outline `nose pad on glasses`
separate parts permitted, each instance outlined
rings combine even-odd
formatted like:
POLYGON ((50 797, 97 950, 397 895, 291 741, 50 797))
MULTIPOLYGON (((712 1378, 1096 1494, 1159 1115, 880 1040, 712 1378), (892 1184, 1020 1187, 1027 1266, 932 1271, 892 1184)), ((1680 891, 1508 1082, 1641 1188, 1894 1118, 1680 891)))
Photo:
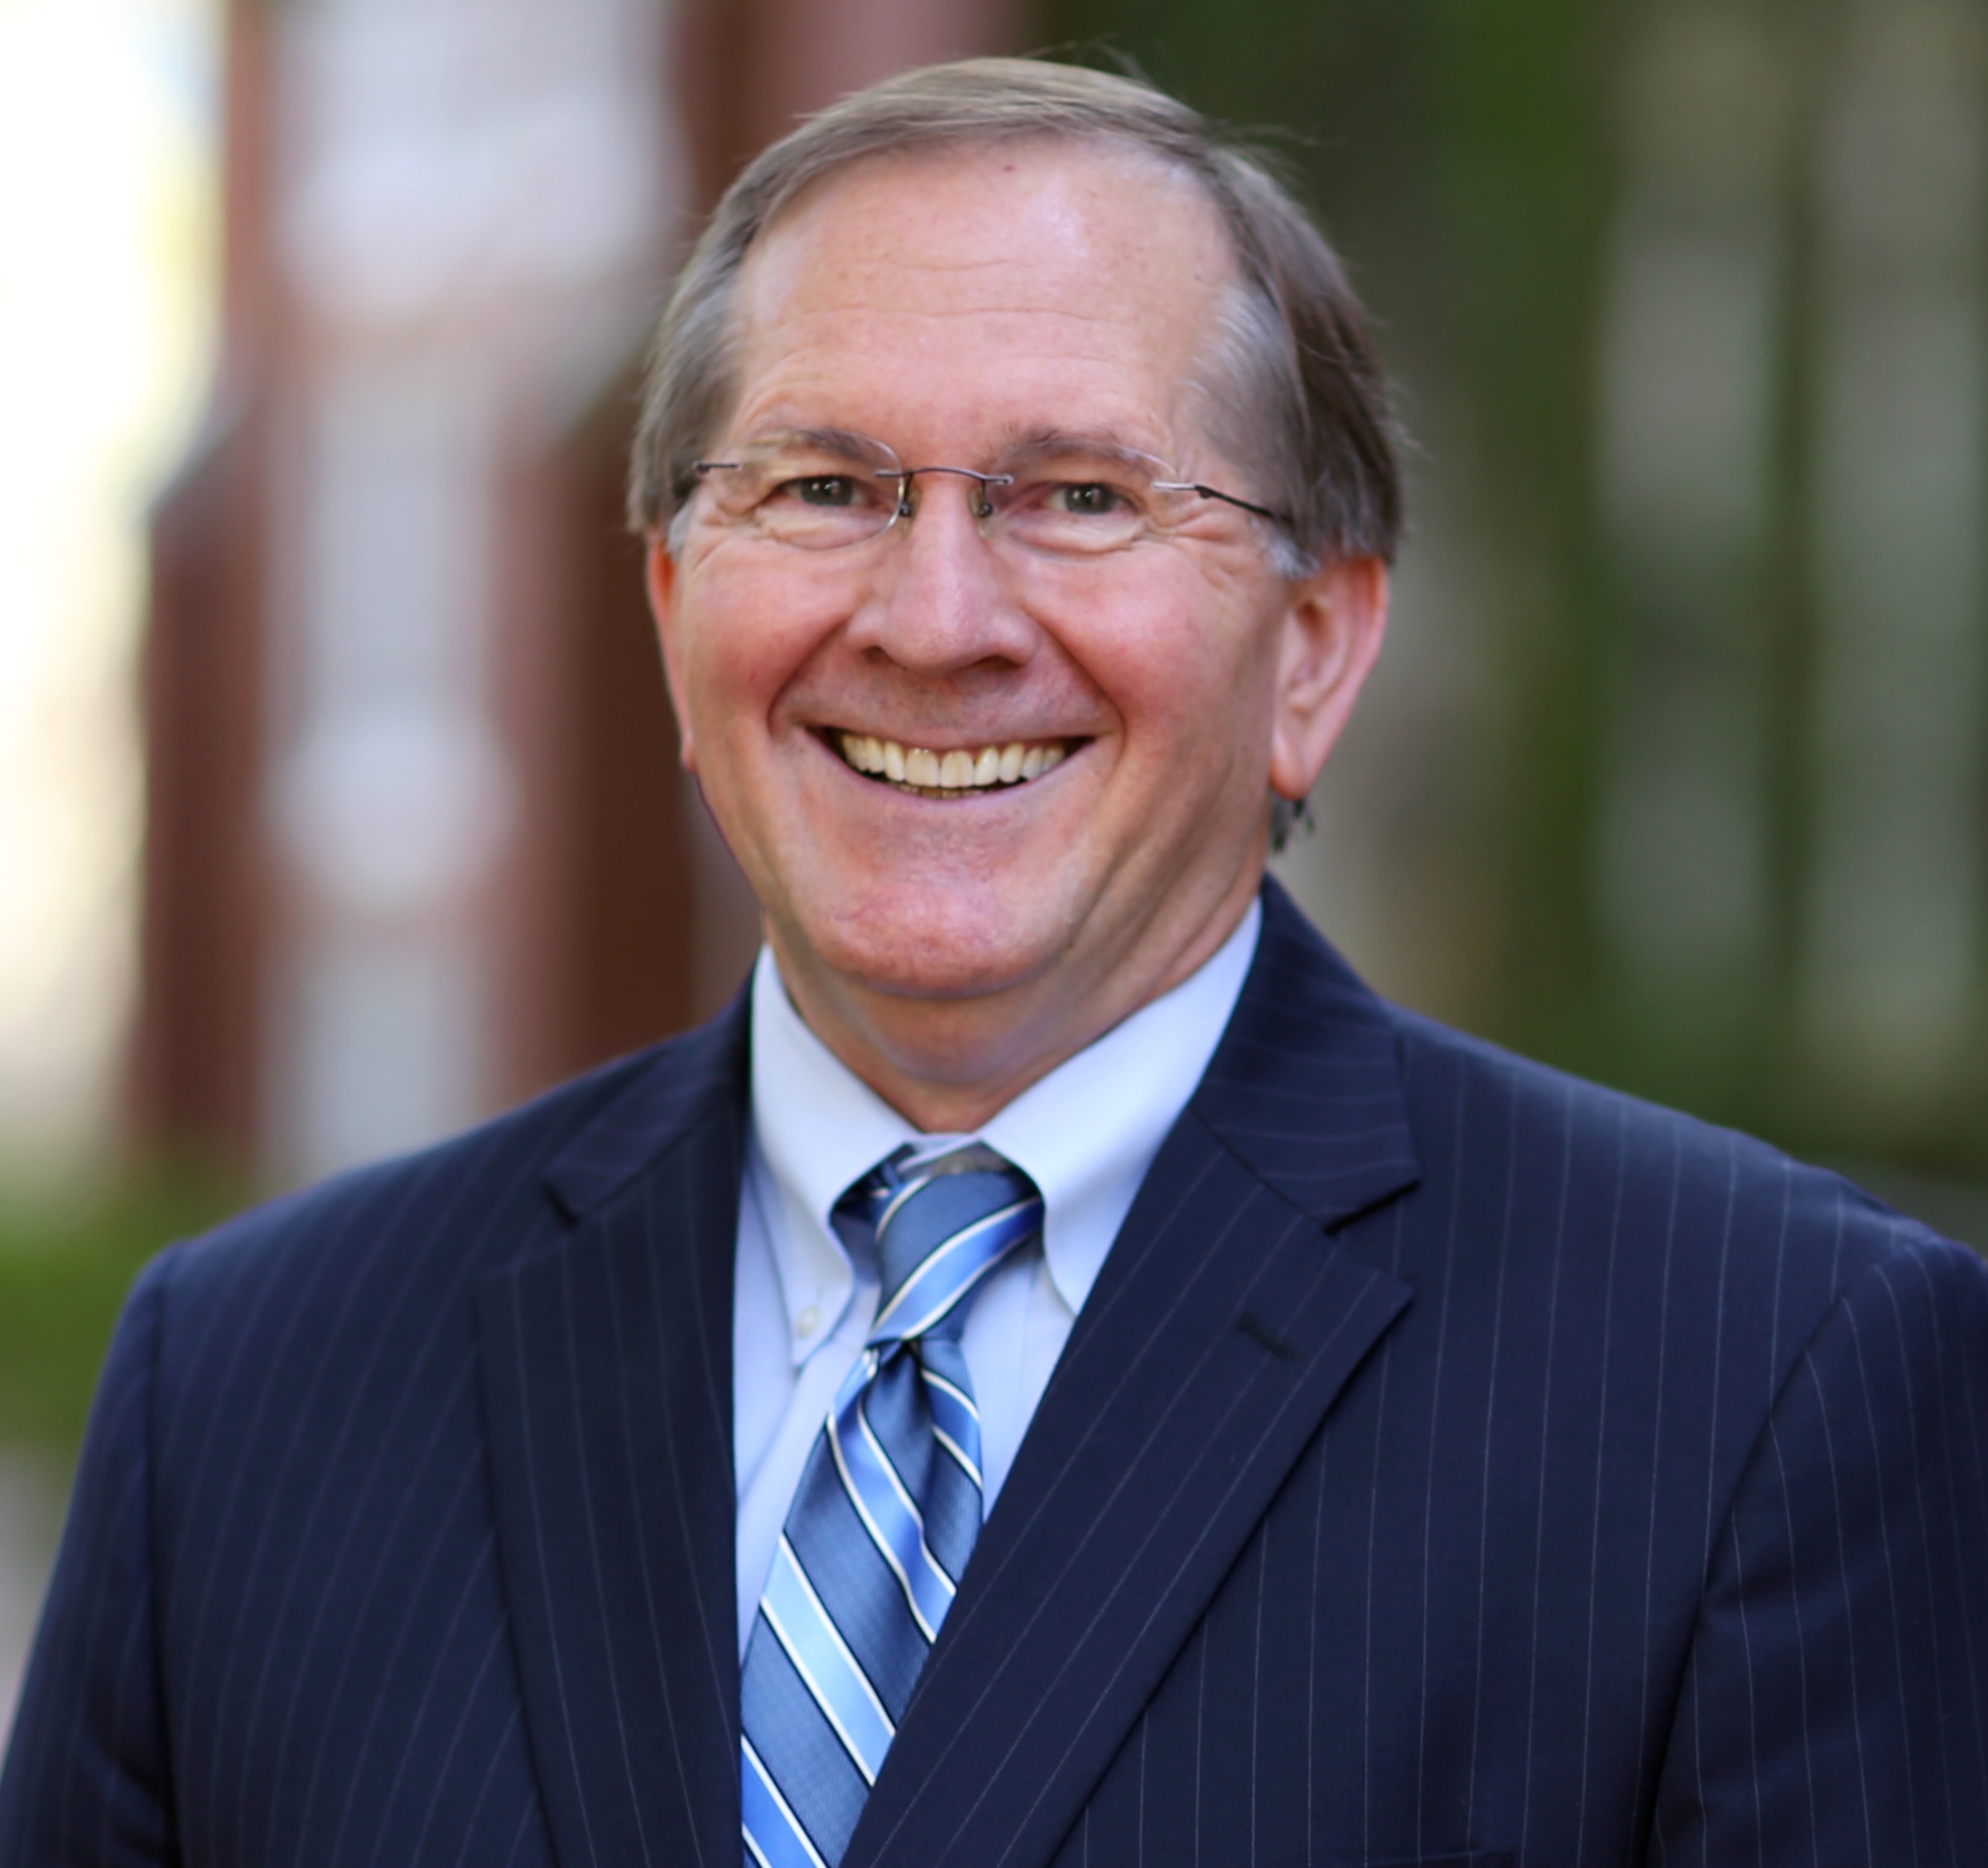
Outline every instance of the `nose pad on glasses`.
POLYGON ((986 474, 963 468, 935 465, 909 469, 878 469, 878 478, 897 479, 898 496, 894 518, 909 521, 914 515, 912 492, 913 480, 918 474, 936 473, 955 476, 972 483, 967 493, 969 509, 976 522, 984 522, 994 514, 989 488, 1013 484, 1012 474, 986 474))

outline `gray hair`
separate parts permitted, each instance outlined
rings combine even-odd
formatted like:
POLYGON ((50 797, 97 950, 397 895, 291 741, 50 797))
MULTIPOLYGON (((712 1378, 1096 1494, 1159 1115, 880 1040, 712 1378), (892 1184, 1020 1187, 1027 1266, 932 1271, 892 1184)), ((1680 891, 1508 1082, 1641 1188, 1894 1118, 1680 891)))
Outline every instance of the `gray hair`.
POLYGON ((696 490, 695 463, 707 455, 735 394, 734 294, 745 259, 758 236, 817 181, 868 157, 994 142, 1063 138, 1130 146, 1192 177, 1216 209, 1233 248, 1241 282, 1222 309, 1201 382, 1211 435, 1227 458, 1253 475, 1254 497, 1290 518, 1280 567, 1292 575, 1344 556, 1394 557, 1403 522, 1398 436, 1368 321, 1337 256, 1292 196, 1257 156, 1226 140, 1195 110, 1143 82, 1091 70, 1032 60, 984 57, 913 70, 841 99, 761 153, 728 189, 681 274, 657 332, 632 457, 629 522, 645 534, 669 527, 696 490))

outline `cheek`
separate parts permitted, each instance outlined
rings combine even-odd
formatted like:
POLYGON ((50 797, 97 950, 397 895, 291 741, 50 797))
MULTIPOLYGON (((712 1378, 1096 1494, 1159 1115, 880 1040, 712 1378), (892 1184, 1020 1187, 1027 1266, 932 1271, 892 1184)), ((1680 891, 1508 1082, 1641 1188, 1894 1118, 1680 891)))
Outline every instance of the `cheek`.
POLYGON ((1211 602, 1206 591, 1190 591, 1167 603, 1153 601, 1090 631, 1082 658, 1087 670, 1123 719, 1129 756, 1203 768, 1266 763, 1276 656, 1273 622, 1259 605, 1248 609, 1233 600, 1211 602))
POLYGON ((811 604, 793 579, 758 572, 749 566, 713 571, 686 579, 677 625, 678 653, 688 691, 684 700, 703 742, 720 734, 734 739, 762 734, 768 729, 777 700, 840 620, 831 606, 818 599, 811 604))

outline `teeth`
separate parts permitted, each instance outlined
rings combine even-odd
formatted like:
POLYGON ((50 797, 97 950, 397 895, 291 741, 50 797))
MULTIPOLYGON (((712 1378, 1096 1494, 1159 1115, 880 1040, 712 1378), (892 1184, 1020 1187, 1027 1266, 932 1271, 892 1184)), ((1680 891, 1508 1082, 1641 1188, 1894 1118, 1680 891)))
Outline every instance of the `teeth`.
POLYGON ((1061 742, 989 745, 975 751, 958 748, 943 753, 854 732, 838 732, 834 739, 846 762, 856 771, 881 776, 890 782, 931 792, 974 790, 1032 780, 1052 769, 1066 758, 1067 748, 1061 742))

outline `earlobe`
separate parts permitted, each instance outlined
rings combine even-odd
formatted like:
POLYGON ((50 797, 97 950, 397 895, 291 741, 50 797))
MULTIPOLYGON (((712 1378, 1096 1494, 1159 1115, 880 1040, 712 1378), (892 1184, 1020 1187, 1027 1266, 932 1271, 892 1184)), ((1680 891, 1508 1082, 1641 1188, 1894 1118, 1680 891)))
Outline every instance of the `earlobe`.
POLYGON ((1293 587, 1285 619, 1274 705, 1270 777, 1272 790, 1293 802, 1309 793, 1348 720, 1379 654, 1385 633, 1389 595, 1388 567, 1377 557, 1340 560, 1293 587))
POLYGON ((666 681, 678 729, 681 762, 686 771, 696 772, 693 732, 681 697, 687 691, 681 672, 681 648, 676 624, 677 566, 663 533, 651 533, 646 556, 645 581, 652 616, 657 630, 665 667, 666 681))

